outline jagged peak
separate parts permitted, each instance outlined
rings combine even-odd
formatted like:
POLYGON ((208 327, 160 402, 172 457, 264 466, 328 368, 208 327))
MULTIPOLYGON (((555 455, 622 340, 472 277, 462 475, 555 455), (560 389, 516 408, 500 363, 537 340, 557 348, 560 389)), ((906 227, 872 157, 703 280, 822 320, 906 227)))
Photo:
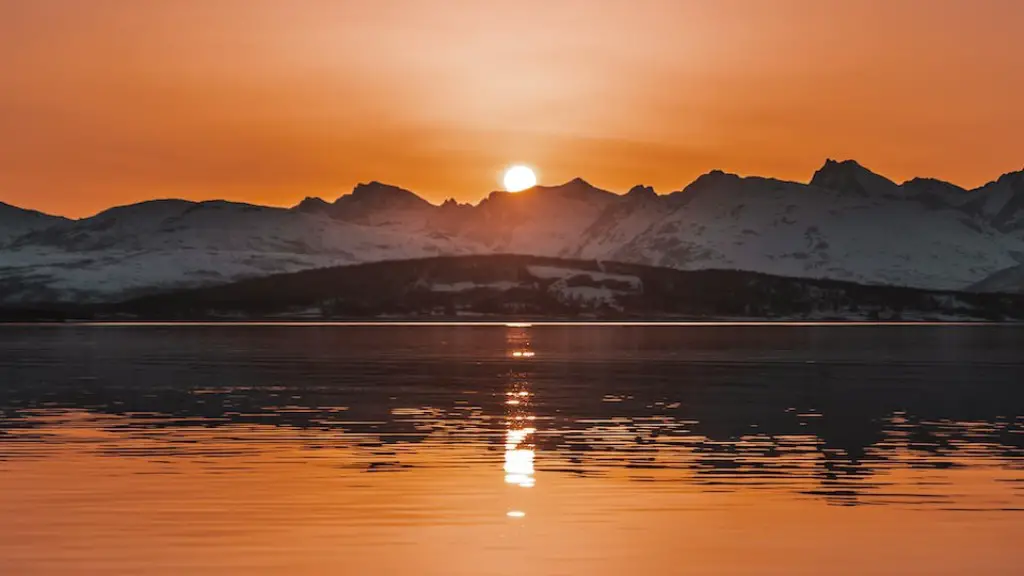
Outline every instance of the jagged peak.
POLYGON ((815 180, 835 175, 876 174, 855 160, 851 159, 843 160, 836 160, 831 158, 827 158, 824 163, 814 174, 811 180, 811 184, 814 184, 815 180))
POLYGON ((867 169, 855 159, 838 160, 831 158, 827 158, 821 169, 836 168, 854 168, 867 169))
POLYGON ((468 203, 460 203, 454 198, 449 197, 439 206, 442 208, 449 209, 453 209, 472 208, 473 205, 468 203))
POLYGON ((848 160, 838 161, 830 158, 825 161, 824 165, 815 172, 810 182, 811 186, 852 193, 865 196, 882 195, 891 195, 899 193, 899 186, 894 182, 868 169, 854 160, 848 160))
POLYGON ((412 196, 418 198, 420 197, 409 190, 393 185, 374 180, 367 183, 360 183, 356 185, 350 195, 357 196, 381 195, 404 196, 412 196))
POLYGON ((337 199, 333 205, 338 206, 346 204, 369 205, 377 206, 386 205, 390 206, 423 207, 431 206, 430 203, 413 192, 401 187, 376 181, 365 183, 360 183, 355 186, 352 192, 337 199))
POLYGON ((627 197, 653 197, 657 195, 653 187, 640 184, 632 187, 626 194, 627 197))
POLYGON ((319 197, 306 197, 291 209, 302 212, 318 212, 327 209, 331 204, 319 197))

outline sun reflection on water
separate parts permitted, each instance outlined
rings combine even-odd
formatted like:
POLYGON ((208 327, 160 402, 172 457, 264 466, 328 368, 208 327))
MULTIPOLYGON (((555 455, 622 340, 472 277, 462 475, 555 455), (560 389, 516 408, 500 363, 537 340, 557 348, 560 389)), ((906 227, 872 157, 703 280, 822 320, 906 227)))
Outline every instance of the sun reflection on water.
POLYGON ((528 384, 521 374, 513 374, 510 386, 514 388, 506 393, 509 398, 506 402, 506 427, 504 461, 505 482, 527 488, 534 486, 535 482, 534 474, 535 446, 533 438, 536 430, 533 426, 534 418, 530 411, 530 392, 524 389, 528 384))
MULTIPOLYGON (((535 417, 531 412, 531 404, 532 394, 529 387, 529 379, 526 372, 519 370, 510 372, 509 382, 506 392, 506 427, 503 471, 505 483, 520 488, 532 488, 536 484, 534 463, 536 454, 534 438, 536 430, 533 424, 535 417)), ((529 349, 530 342, 526 326, 511 326, 507 338, 512 357, 518 359, 534 358, 534 352, 529 349)), ((525 516, 525 511, 516 509, 508 511, 506 515, 511 518, 521 518, 525 516)))
POLYGON ((96 573, 245 574, 260 572, 454 575, 548 573, 623 574, 633 572, 776 573, 1013 573, 1024 536, 1024 433, 1021 393, 1023 335, 1001 327, 958 336, 949 331, 834 328, 782 329, 756 337, 744 329, 490 327, 444 328, 331 328, 300 337, 283 328, 68 328, 13 331, 0 344, 0 574, 96 573), (851 561, 832 562, 837 550, 847 551, 851 561))

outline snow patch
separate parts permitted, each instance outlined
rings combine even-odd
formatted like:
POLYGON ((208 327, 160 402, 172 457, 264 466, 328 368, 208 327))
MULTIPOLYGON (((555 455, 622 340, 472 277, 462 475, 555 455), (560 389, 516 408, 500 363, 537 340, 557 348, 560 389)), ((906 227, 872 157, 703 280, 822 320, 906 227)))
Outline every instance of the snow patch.
POLYGON ((456 293, 479 289, 487 289, 501 291, 506 291, 520 286, 520 283, 509 281, 502 281, 487 283, 480 283, 466 281, 447 284, 437 283, 430 285, 429 289, 434 292, 451 293, 456 293))
POLYGON ((634 290, 638 290, 642 288, 642 283, 641 279, 635 276, 608 273, 577 269, 546 266, 528 266, 527 269, 532 276, 543 279, 566 279, 581 276, 586 276, 596 283, 610 280, 628 284, 634 290))

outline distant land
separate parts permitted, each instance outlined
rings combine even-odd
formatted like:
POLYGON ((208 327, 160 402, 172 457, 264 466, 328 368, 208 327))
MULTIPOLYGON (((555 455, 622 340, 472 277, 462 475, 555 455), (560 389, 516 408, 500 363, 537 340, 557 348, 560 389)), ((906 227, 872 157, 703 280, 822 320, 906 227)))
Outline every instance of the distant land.
POLYGON ((852 161, 827 161, 804 183, 710 172, 679 191, 659 195, 652 188, 638 185, 622 195, 602 190, 579 178, 558 186, 539 186, 519 193, 493 192, 477 204, 430 204, 409 190, 377 182, 362 184, 333 202, 310 198, 290 209, 217 201, 157 200, 113 208, 88 218, 71 220, 0 204, 0 305, 22 309, 120 302, 139 297, 320 268, 445 256, 514 254, 595 262, 615 262, 686 271, 731 270, 807 280, 826 280, 947 292, 1024 293, 1024 171, 1005 174, 972 191, 938 180, 918 178, 898 184, 852 161))
POLYGON ((955 292, 866 285, 837 281, 788 278, 748 272, 712 270, 686 271, 633 264, 512 255, 478 255, 370 263, 286 273, 211 287, 189 289, 137 298, 114 304, 66 305, 47 308, 8 308, 0 311, 0 320, 83 320, 132 321, 302 320, 335 321, 370 320, 544 320, 691 321, 714 320, 888 321, 1024 321, 1024 295, 955 292))

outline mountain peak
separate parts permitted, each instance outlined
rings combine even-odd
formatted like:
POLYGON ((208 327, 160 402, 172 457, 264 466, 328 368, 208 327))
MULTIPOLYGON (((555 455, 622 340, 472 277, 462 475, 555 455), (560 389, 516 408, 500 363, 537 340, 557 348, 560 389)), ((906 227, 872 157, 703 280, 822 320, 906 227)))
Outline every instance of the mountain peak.
POLYGON ((990 219, 995 227, 1003 231, 1024 229, 1024 170, 1004 174, 995 181, 973 191, 983 200, 979 207, 982 214, 990 219))
POLYGON ((837 160, 830 158, 826 158, 825 162, 822 168, 822 170, 830 168, 836 168, 840 167, 847 168, 855 168, 866 169, 859 162, 853 159, 837 160))
POLYGON ((728 173, 717 169, 701 175, 683 189, 683 193, 695 193, 712 189, 720 189, 724 187, 731 187, 740 182, 742 178, 736 174, 728 173))
POLYGON ((581 177, 576 177, 562 184, 546 186, 541 185, 535 186, 535 188, 545 190, 566 190, 570 189, 579 190, 598 190, 597 188, 581 177))
POLYGON ((449 197, 440 206, 440 208, 446 211, 464 211, 468 209, 472 209, 474 206, 468 203, 460 203, 454 198, 449 197))
POLYGON ((350 196, 361 197, 372 197, 413 198, 421 200, 416 194, 406 189, 374 180, 368 183, 358 183, 352 192, 350 196))
POLYGON ((631 188, 626 194, 627 197, 653 197, 657 195, 653 187, 649 186, 641 185, 636 185, 631 188))
POLYGON ((937 193, 956 194, 966 192, 966 189, 956 185, 939 179, 927 177, 915 177, 900 184, 907 192, 914 193, 937 193))
POLYGON ((348 205, 355 205, 365 208, 379 209, 402 208, 420 208, 429 207, 430 203, 407 189, 377 181, 358 184, 350 194, 342 196, 335 201, 334 205, 339 208, 348 205))
POLYGON ((810 182, 812 186, 865 196, 900 196, 900 188, 896 183, 866 168, 854 160, 837 161, 832 159, 827 159, 824 165, 815 172, 810 182))
POLYGON ((297 212, 326 214, 335 219, 365 223, 375 222, 381 218, 389 218, 389 214, 433 208, 430 203, 409 190, 377 181, 372 181, 367 183, 360 183, 354 187, 351 193, 340 196, 332 204, 316 197, 307 197, 292 209, 297 212))
MULTIPOLYGON (((596 187, 582 178, 577 177, 569 181, 559 185, 549 186, 535 186, 532 190, 538 191, 547 194, 553 193, 561 196, 584 199, 599 196, 614 196, 611 192, 596 187)), ((529 192, 529 190, 523 192, 529 192)))
POLYGON ((322 212, 328 208, 330 204, 321 198, 317 197, 306 197, 299 203, 293 207, 293 210, 301 212, 310 213, 322 212))
POLYGON ((841 176, 864 174, 875 174, 855 160, 851 159, 843 160, 836 160, 831 158, 827 158, 824 164, 813 174, 810 184, 814 185, 816 181, 841 176))

